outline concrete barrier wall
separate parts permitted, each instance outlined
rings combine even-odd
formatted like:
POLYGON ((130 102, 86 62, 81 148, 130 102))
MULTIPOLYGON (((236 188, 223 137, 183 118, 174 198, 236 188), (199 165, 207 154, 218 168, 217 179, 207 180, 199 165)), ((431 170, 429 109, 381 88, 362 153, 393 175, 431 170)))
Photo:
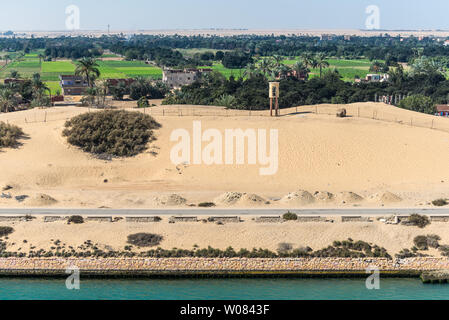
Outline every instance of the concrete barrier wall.
POLYGON ((68 217, 56 216, 45 216, 44 218, 44 222, 49 223, 49 222, 66 221, 68 220, 68 217))
POLYGON ((257 217, 255 221, 258 223, 280 223, 284 222, 283 218, 280 216, 260 216, 262 217, 257 217))
POLYGON ((27 221, 27 217, 25 216, 0 216, 0 222, 20 222, 27 221))
POLYGON ((157 222, 161 221, 161 218, 159 217, 151 216, 149 217, 126 217, 126 222, 142 223, 146 223, 157 222))
POLYGON ((372 222, 371 218, 367 217, 355 216, 343 216, 342 218, 341 216, 341 221, 344 222, 372 222))
POLYGON ((234 217, 211 217, 210 216, 209 221, 214 222, 231 223, 239 223, 241 221, 240 217, 236 216, 234 217))
POLYGON ((326 222, 327 220, 326 218, 318 216, 298 216, 297 222, 326 222))
POLYGON ((112 222, 112 217, 88 217, 87 216, 86 221, 95 222, 112 222))
POLYGON ((449 216, 431 216, 430 218, 432 222, 449 222, 449 216))
POLYGON ((180 217, 178 217, 175 216, 170 218, 170 222, 198 222, 198 217, 178 216, 180 217))

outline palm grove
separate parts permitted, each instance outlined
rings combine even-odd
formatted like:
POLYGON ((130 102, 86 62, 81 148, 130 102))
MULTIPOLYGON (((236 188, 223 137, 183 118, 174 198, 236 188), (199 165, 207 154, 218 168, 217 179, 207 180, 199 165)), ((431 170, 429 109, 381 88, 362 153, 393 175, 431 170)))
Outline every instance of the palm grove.
MULTIPOLYGON (((0 50, 28 52, 41 49, 40 60, 50 60, 58 58, 79 59, 76 64, 76 74, 83 76, 90 86, 83 101, 90 104, 104 104, 106 94, 112 95, 114 99, 122 99, 126 94, 143 106, 148 106, 147 98, 165 98, 164 104, 190 104, 221 105, 229 108, 258 109, 268 109, 267 82, 274 79, 279 80, 282 92, 280 104, 284 108, 298 105, 322 103, 345 103, 373 101, 375 95, 404 95, 409 97, 402 101, 400 107, 433 114, 435 104, 448 102, 449 84, 444 73, 449 66, 449 49, 429 38, 420 41, 413 37, 403 39, 386 35, 379 37, 354 37, 349 42, 338 36, 332 41, 322 41, 315 37, 285 36, 239 36, 223 37, 147 36, 141 35, 128 38, 120 36, 104 36, 97 39, 84 37, 58 38, 34 38, 30 39, 12 38, 0 39, 0 50), (160 67, 167 66, 175 67, 206 66, 218 61, 228 68, 245 68, 240 76, 227 78, 215 72, 204 77, 195 83, 170 92, 162 83, 138 77, 129 87, 122 83, 110 87, 100 76, 100 69, 95 59, 101 56, 106 50, 122 55, 125 59, 151 61, 160 67), (367 58, 372 61, 371 72, 390 73, 389 81, 382 83, 352 83, 343 81, 337 69, 330 69, 328 61, 330 57, 340 59, 354 59, 367 58), (211 50, 188 56, 178 50, 190 48, 205 48, 211 50), (295 58, 296 64, 289 66, 283 63, 285 57, 295 58), (402 68, 402 63, 408 63, 408 68, 402 68), (311 69, 318 70, 311 76, 311 69)), ((18 104, 33 106, 45 106, 50 104, 48 88, 41 80, 39 74, 35 74, 32 79, 0 85, 0 108, 2 112, 15 110, 18 104)), ((10 78, 20 78, 20 74, 13 71, 10 78)))

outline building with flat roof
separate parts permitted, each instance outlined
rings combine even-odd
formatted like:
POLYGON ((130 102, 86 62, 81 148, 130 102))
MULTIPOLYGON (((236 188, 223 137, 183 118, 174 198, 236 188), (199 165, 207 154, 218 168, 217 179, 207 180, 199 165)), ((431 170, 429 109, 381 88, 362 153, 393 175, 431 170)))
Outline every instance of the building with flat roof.
POLYGON ((188 68, 184 69, 163 69, 163 81, 168 87, 173 88, 179 88, 183 86, 192 84, 199 79, 202 74, 210 73, 214 70, 210 69, 205 69, 188 68))
POLYGON ((449 105, 436 105, 436 114, 434 115, 438 116, 449 117, 449 105))
POLYGON ((80 76, 70 75, 61 75, 59 76, 60 80, 60 85, 62 89, 62 94, 65 95, 84 95, 88 87, 89 87, 87 82, 84 78, 80 76))

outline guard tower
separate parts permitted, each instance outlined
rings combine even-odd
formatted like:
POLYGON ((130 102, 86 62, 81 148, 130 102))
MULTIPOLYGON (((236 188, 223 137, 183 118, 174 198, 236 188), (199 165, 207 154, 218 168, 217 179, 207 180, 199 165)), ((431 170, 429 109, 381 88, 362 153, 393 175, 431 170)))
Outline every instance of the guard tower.
POLYGON ((280 115, 279 108, 279 94, 280 88, 279 90, 280 83, 278 82, 270 82, 269 84, 269 88, 270 108, 270 116, 273 116, 273 99, 275 103, 275 115, 276 117, 280 115))

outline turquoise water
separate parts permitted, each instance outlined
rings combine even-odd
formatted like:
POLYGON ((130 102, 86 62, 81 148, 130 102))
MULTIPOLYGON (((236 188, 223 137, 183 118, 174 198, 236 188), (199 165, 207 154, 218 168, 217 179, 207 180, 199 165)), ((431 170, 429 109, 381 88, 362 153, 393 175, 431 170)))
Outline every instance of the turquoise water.
POLYGON ((423 285, 419 279, 381 279, 381 290, 366 290, 364 279, 244 279, 176 280, 81 280, 80 289, 72 291, 65 288, 65 279, 0 279, 0 300, 35 299, 51 300, 58 299, 75 299, 151 300, 274 300, 357 299, 449 299, 449 285, 445 284, 433 285, 423 285))

